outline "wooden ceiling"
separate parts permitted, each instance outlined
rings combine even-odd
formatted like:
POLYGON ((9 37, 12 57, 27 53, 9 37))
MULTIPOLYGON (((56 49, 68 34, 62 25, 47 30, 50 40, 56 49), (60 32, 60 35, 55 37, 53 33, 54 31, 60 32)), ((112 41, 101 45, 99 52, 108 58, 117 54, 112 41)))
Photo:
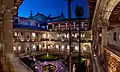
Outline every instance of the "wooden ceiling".
POLYGON ((120 1, 115 7, 112 12, 109 20, 111 22, 109 23, 113 25, 120 24, 120 1))
POLYGON ((112 12, 109 20, 110 24, 109 28, 112 29, 112 28, 120 26, 120 1, 115 7, 112 12))

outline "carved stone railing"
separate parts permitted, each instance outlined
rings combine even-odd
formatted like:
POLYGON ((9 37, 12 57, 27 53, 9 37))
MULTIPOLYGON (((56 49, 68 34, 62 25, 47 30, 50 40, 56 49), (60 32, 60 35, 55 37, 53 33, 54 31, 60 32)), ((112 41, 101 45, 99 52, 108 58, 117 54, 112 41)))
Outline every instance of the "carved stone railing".
MULTIPOLYGON (((35 51, 34 51, 26 53, 22 53, 16 54, 21 58, 23 58, 27 56, 32 56, 39 55, 47 53, 52 54, 56 54, 64 56, 68 56, 69 54, 69 52, 65 50, 61 51, 62 50, 49 49, 48 50, 44 49, 45 50, 35 51)), ((91 54, 89 52, 85 52, 81 51, 81 55, 84 57, 90 57, 91 54)), ((79 52, 77 51, 73 51, 72 54, 74 56, 78 56, 79 54, 79 52)))
POLYGON ((118 56, 114 53, 107 49, 105 49, 106 53, 107 60, 108 64, 108 71, 111 72, 120 72, 120 57, 118 56))

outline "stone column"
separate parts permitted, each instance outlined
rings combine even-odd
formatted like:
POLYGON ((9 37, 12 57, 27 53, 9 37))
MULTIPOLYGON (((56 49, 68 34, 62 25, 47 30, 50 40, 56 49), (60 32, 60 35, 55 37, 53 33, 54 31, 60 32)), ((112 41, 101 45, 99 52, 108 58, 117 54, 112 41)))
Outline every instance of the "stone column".
POLYGON ((17 8, 12 5, 14 5, 14 1, 12 0, 3 0, 2 3, 4 7, 3 10, 4 8, 4 25, 3 29, 4 27, 3 32, 4 32, 3 35, 3 41, 4 47, 4 51, 5 55, 7 53, 9 53, 7 54, 12 53, 12 18, 13 14, 17 14, 16 13, 17 8))
POLYGON ((4 28, 4 17, 5 5, 0 5, 0 21, 1 19, 0 24, 0 41, 3 45, 3 42, 4 38, 3 40, 4 35, 3 37, 4 30, 3 26, 4 28))
MULTIPOLYGON (((94 47, 97 41, 97 37, 98 39, 97 34, 98 36, 97 28, 97 24, 94 24, 92 27, 92 46, 91 51, 92 49, 92 55, 93 53, 94 47)), ((93 72, 96 72, 96 68, 93 55, 92 56, 91 61, 92 59, 93 72)))
POLYGON ((107 40, 108 42, 108 32, 107 31, 108 27, 108 23, 104 22, 106 23, 103 23, 102 28, 102 35, 101 48, 101 54, 104 54, 104 48, 106 48, 108 43, 107 40))
POLYGON ((7 53, 12 53, 12 49, 13 51, 12 46, 12 18, 11 9, 10 11, 9 9, 5 11, 4 16, 4 42, 3 40, 4 44, 4 52, 7 53))

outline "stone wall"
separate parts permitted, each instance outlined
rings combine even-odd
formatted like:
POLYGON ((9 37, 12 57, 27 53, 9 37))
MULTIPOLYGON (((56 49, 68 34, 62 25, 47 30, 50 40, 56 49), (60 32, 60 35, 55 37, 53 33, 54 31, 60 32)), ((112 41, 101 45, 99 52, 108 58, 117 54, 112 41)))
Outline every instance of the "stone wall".
POLYGON ((108 44, 117 45, 115 46, 120 47, 119 43, 120 45, 120 28, 115 28, 108 31, 108 44), (116 36, 115 34, 116 32, 116 36), (115 38, 116 38, 116 39, 115 40, 115 38))

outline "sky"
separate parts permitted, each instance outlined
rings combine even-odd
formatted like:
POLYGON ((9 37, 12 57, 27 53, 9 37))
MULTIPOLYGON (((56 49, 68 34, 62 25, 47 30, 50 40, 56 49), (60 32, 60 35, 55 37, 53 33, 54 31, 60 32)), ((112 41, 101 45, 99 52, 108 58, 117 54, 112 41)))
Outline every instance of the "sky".
MULTIPOLYGON (((19 6, 18 15, 22 17, 27 17, 28 18, 30 14, 31 9, 33 13, 34 16, 37 12, 38 12, 45 15, 45 16, 49 16, 47 15, 51 14, 51 17, 58 16, 60 15, 62 11, 63 11, 65 18, 68 18, 68 11, 67 0, 24 0, 20 7, 19 6)), ((77 5, 82 6, 84 9, 84 13, 83 18, 88 18, 88 0, 72 0, 71 5, 71 14, 72 18, 76 18, 74 11, 76 6, 77 5)))

